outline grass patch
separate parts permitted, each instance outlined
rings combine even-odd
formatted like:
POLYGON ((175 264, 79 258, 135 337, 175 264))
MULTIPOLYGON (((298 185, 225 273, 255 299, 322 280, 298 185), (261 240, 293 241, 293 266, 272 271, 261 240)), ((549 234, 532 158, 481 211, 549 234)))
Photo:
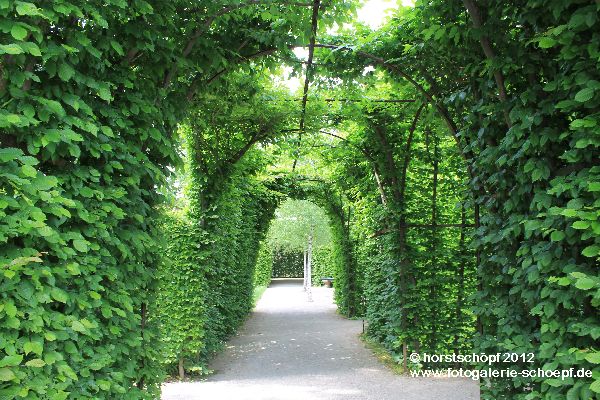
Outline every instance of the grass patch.
POLYGON ((253 308, 256 307, 257 302, 258 302, 267 288, 267 286, 258 286, 254 288, 253 293, 253 308))
POLYGON ((365 344, 368 349, 372 351, 379 361, 399 376, 404 374, 404 370, 401 364, 398 364, 394 359, 391 353, 382 345, 371 338, 370 338, 365 334, 361 334, 359 337, 365 344))

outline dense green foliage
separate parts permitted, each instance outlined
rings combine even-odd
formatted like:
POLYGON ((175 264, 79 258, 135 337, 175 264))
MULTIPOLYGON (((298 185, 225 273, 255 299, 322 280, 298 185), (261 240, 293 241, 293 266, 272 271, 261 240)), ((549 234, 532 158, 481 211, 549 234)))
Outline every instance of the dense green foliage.
MULTIPOLYGON (((271 251, 261 257, 261 263, 257 265, 257 271, 267 271, 271 272, 273 278, 299 278, 303 277, 303 260, 304 254, 298 251, 274 250, 270 249, 271 251), (269 269, 265 265, 270 265, 269 269)), ((318 247, 314 250, 312 264, 312 282, 313 286, 322 286, 321 277, 334 277, 337 263, 336 259, 333 256, 333 244, 329 244, 324 246, 318 247)))
POLYGON ((255 268, 253 283, 256 288, 262 286, 267 287, 270 283, 273 276, 273 252, 267 240, 263 240, 260 245, 258 256, 255 268))
POLYGON ((313 253, 312 268, 312 286, 323 286, 322 278, 327 277, 334 277, 336 273, 336 260, 333 256, 333 244, 317 248, 313 253))
POLYGON ((153 237, 154 206, 162 201, 154 188, 163 184, 167 165, 177 163, 168 132, 173 112, 156 104, 158 73, 150 68, 132 69, 125 60, 131 42, 136 42, 140 50, 155 47, 155 63, 169 52, 158 40, 157 29, 170 29, 161 22, 170 9, 153 9, 147 3, 103 2, 86 1, 30 3, 4 0, 0 5, 1 43, 0 110, 0 267, 0 309, 0 397, 33 399, 128 398, 155 398, 161 377, 154 345, 157 329, 147 324, 146 311, 152 307, 157 255, 153 237), (133 21, 126 30, 123 25, 128 18, 133 21))
POLYGON ((440 114, 447 108, 447 115, 456 125, 456 136, 462 153, 471 167, 471 188, 481 209, 480 227, 477 231, 478 275, 479 288, 473 309, 479 318, 476 350, 489 353, 509 351, 537 354, 533 367, 553 369, 584 368, 595 371, 594 379, 528 379, 500 380, 482 386, 484 398, 532 399, 589 398, 600 391, 597 341, 600 336, 598 316, 599 298, 598 258, 600 254, 598 137, 597 130, 600 95, 598 76, 599 35, 598 4, 577 1, 525 2, 517 6, 509 3, 487 3, 484 8, 473 1, 435 2, 420 5, 389 25, 391 36, 374 51, 406 67, 405 72, 416 78, 431 95, 440 114))
MULTIPOLYGON (((344 140, 326 154, 337 180, 345 182, 341 189, 347 194, 346 223, 338 229, 340 239, 347 232, 345 257, 350 258, 344 265, 354 265, 353 281, 343 282, 351 276, 338 273, 347 292, 357 292, 354 308, 362 308, 362 297, 366 303, 366 317, 369 322, 369 335, 384 343, 390 350, 400 356, 406 351, 426 351, 430 353, 449 353, 472 349, 470 339, 474 331, 474 318, 466 314, 468 296, 475 291, 475 262, 473 254, 467 249, 469 229, 465 226, 473 217, 462 213, 465 207, 465 169, 452 139, 439 127, 431 110, 418 106, 360 106, 344 105, 339 111, 348 121, 336 129, 345 131, 344 140)), ((385 85, 371 79, 373 87, 367 94, 387 92, 385 85)), ((408 87, 394 87, 394 91, 407 97, 416 95, 408 87)))
MULTIPOLYGON (((187 372, 202 370, 210 356, 220 349, 224 341, 237 329, 253 306, 254 278, 260 243, 264 237, 278 202, 279 195, 268 188, 263 181, 255 178, 262 165, 259 159, 245 153, 251 149, 244 142, 249 139, 252 145, 257 132, 265 134, 278 126, 266 126, 277 118, 285 118, 274 103, 270 103, 253 121, 255 125, 251 131, 247 131, 250 105, 230 106, 227 111, 217 114, 213 110, 234 103, 226 98, 220 102, 214 101, 199 111, 180 130, 186 152, 185 197, 187 201, 181 218, 191 224, 182 247, 175 249, 179 254, 197 261, 191 265, 177 263, 177 258, 170 260, 176 268, 165 262, 160 296, 163 300, 159 306, 162 334, 173 341, 169 346, 166 362, 172 364, 176 362, 181 378, 187 372), (186 284, 170 284, 170 274, 185 274, 186 284), (193 316, 172 308, 170 304, 180 302, 193 316), (210 112, 215 125, 204 125, 210 112), (196 328, 190 329, 190 323, 196 324, 196 328), (220 124, 215 123, 220 117, 220 124)), ((247 78, 232 79, 231 84, 243 87, 248 84, 247 78)), ((172 232, 167 231, 167 239, 174 243, 172 232)), ((212 95, 206 96, 213 101, 212 95)))
POLYGON ((272 278, 302 278, 304 274, 304 252, 295 250, 273 249, 272 254, 272 278))
MULTIPOLYGON (((482 393, 485 399, 588 399, 600 392, 599 346, 600 170, 598 163, 600 100, 598 2, 568 1, 483 2, 478 0, 418 1, 414 8, 401 8, 379 32, 358 26, 344 27, 355 4, 351 1, 331 1, 320 8, 314 71, 298 61, 290 47, 310 43, 311 3, 264 1, 107 1, 30 2, 3 0, 0 9, 0 397, 32 399, 156 399, 164 372, 197 372, 242 322, 251 308, 254 285, 265 285, 278 268, 278 251, 265 236, 279 204, 286 198, 309 200, 326 212, 331 241, 315 251, 313 278, 334 274, 335 298, 342 315, 366 315, 369 335, 385 345, 407 368, 406 352, 535 352, 535 363, 512 368, 593 369, 593 378, 483 380, 482 393), (276 83, 283 61, 293 63, 294 72, 312 77, 311 90, 302 102, 276 83), (340 27, 333 36, 325 34, 334 21, 340 27), (405 100, 401 102, 370 101, 379 98, 405 100)), ((278 236, 302 258, 306 237, 287 229, 278 236)))
MULTIPOLYGON (((0 2, 0 130, 0 264, 3 272, 0 281, 0 393, 3 398, 51 399, 80 398, 156 398, 162 374, 156 349, 157 331, 147 318, 155 312, 153 300, 157 282, 158 247, 154 242, 157 204, 164 201, 156 189, 163 186, 168 167, 179 164, 171 141, 178 121, 182 120, 193 99, 224 67, 248 55, 279 48, 285 53, 293 41, 305 42, 309 28, 301 25, 311 11, 302 5, 289 6, 267 1, 233 7, 227 2, 204 1, 193 4, 183 1, 77 1, 32 3, 10 0, 0 2)), ((350 6, 344 2, 338 2, 322 15, 329 22, 350 6)))
MULTIPOLYGON (((205 349, 205 317, 207 310, 205 297, 197 295, 206 293, 208 283, 205 278, 206 271, 205 252, 199 251, 196 246, 199 238, 203 238, 205 234, 198 226, 188 219, 186 215, 180 212, 166 215, 162 231, 166 233, 164 244, 165 251, 158 278, 160 283, 158 288, 157 313, 155 317, 160 325, 160 329, 163 355, 162 362, 169 366, 177 364, 182 356, 192 357, 197 355, 205 349)), ((192 365, 197 368, 203 365, 192 365)), ((194 358, 194 362, 198 363, 198 359, 194 358)))

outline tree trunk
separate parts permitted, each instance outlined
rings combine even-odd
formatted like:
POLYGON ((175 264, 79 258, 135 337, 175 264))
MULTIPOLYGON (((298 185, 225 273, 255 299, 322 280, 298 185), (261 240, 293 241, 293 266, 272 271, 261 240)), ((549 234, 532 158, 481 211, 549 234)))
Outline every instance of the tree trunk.
POLYGON ((308 254, 306 250, 305 250, 303 254, 303 260, 304 264, 303 269, 303 290, 306 291, 308 286, 307 283, 307 272, 308 274, 307 265, 307 256, 308 254))
MULTIPOLYGON (((464 263, 466 258, 464 254, 466 250, 465 245, 465 228, 463 227, 460 233, 459 246, 460 255, 459 259, 458 276, 458 286, 455 315, 455 323, 458 329, 460 327, 460 323, 462 319, 462 312, 464 292, 464 263)), ((458 344, 460 331, 457 329, 454 336, 453 345, 455 354, 459 354, 458 344)), ((461 219, 462 225, 466 225, 466 216, 464 202, 461 206, 461 219)))
POLYGON ((308 301, 311 302, 313 301, 311 287, 312 289, 312 256, 313 228, 311 225, 311 229, 308 238, 307 261, 307 283, 308 301))
MULTIPOLYGON (((474 204, 475 224, 477 230, 480 226, 480 210, 479 205, 476 201, 474 204)), ((476 325, 477 331, 481 336, 483 333, 483 324, 480 315, 477 315, 476 325)), ((482 278, 479 271, 477 273, 477 290, 479 293, 483 292, 483 285, 482 278)), ((476 268, 479 269, 481 262, 481 251, 478 246, 476 253, 476 268)))
MULTIPOLYGON (((437 298, 437 293, 436 289, 437 283, 437 260, 438 242, 437 240, 438 230, 432 228, 432 245, 431 252, 432 256, 431 271, 432 281, 430 285, 430 300, 436 308, 437 298)), ((437 141, 434 137, 433 173, 432 204, 431 223, 434 227, 437 223, 437 199, 438 177, 438 150, 437 141)), ((430 351, 435 352, 437 345, 437 320, 436 315, 440 315, 441 310, 433 308, 430 344, 430 351)))
POLYGON ((182 355, 179 359, 178 369, 179 371, 179 378, 180 380, 184 380, 185 378, 184 359, 182 355))
MULTIPOLYGON (((494 68, 493 73, 498 91, 498 97, 505 108, 503 110, 505 122, 508 128, 512 126, 506 104, 508 100, 504 78, 502 70, 498 68, 494 68)), ((463 0, 463 2, 473 23, 473 27, 478 30, 482 30, 483 26, 483 19, 479 8, 474 0, 463 0)), ((496 55, 489 37, 480 33, 479 38, 481 47, 488 61, 492 62, 496 59, 496 55)))

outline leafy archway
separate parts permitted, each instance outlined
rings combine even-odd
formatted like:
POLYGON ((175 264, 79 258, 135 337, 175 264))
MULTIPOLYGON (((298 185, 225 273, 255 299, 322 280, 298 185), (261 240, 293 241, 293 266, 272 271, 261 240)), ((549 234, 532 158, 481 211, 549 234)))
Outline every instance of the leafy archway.
MULTIPOLYGON (((8 398, 157 398, 165 361, 180 364, 182 350, 196 365, 240 324, 249 308, 248 296, 257 245, 277 203, 285 194, 262 151, 270 146, 290 150, 292 169, 311 169, 301 159, 309 152, 319 152, 329 169, 329 203, 347 267, 337 304, 349 314, 366 312, 373 334, 401 356, 409 350, 455 351, 473 347, 476 351, 536 353, 535 367, 598 370, 598 198, 600 175, 598 163, 598 4, 570 1, 479 4, 473 0, 420 2, 414 9, 401 9, 381 32, 359 28, 351 35, 343 31, 317 45, 330 24, 348 22, 354 1, 298 2, 75 1, 35 3, 9 0, 0 2, 2 29, 0 51, 0 267, 1 324, 0 393, 8 398), (277 92, 262 74, 281 65, 280 57, 296 59, 289 49, 308 43, 311 51, 301 100, 277 92), (182 148, 187 150, 189 184, 184 199, 168 200, 182 148), (168 350, 157 349, 157 291, 163 308, 183 335, 163 338, 168 350), (165 230, 169 237, 171 267, 159 266, 165 230), (365 58, 385 67, 391 74, 365 71, 365 58), (364 99, 369 79, 380 81, 370 99, 364 99), (314 78, 313 87, 327 96, 313 100, 307 83, 314 78), (176 209, 160 230, 164 205, 176 209), (449 127, 454 143, 451 147, 442 133, 449 127), (448 286, 454 295, 443 298, 440 291, 448 286), (211 304, 192 294, 206 292, 211 304), (367 297, 366 311, 358 299, 367 297), (466 296, 476 284, 475 297, 466 296), (446 319, 435 320, 440 309, 446 319)), ((491 381, 483 387, 484 398, 589 397, 600 391, 597 376, 579 379, 523 378, 491 381)))

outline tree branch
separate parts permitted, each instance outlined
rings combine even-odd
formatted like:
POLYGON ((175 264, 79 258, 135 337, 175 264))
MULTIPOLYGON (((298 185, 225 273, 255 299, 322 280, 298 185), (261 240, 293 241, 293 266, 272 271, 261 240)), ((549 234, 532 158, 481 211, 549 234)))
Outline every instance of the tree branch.
MULTIPOLYGON (((302 108, 300 122, 300 131, 298 137, 298 146, 301 146, 302 134, 305 128, 306 105, 307 103, 308 93, 310 81, 312 77, 314 51, 316 39, 318 20, 318 13, 320 5, 320 0, 314 0, 311 21, 311 35, 309 41, 309 52, 307 61, 305 81, 304 84, 302 102, 302 108)), ((294 171, 299 157, 296 156, 293 163, 292 171, 294 171)))
POLYGON ((406 183, 407 173, 411 157, 411 149, 412 141, 416 127, 422 111, 426 105, 424 102, 419 108, 416 113, 413 119, 409 132, 405 149, 405 156, 403 165, 403 169, 400 186, 400 196, 402 203, 404 200, 406 189, 406 183))
MULTIPOLYGON (((473 23, 473 27, 480 31, 483 27, 483 23, 480 11, 474 0, 463 0, 463 3, 469 14, 473 23)), ((501 102, 504 103, 508 102, 503 73, 495 67, 493 73, 498 90, 498 96, 501 102)), ((493 62, 496 57, 495 52, 488 37, 482 33, 480 35, 480 44, 487 59, 493 62)), ((512 126, 507 110, 505 108, 504 113, 505 122, 509 128, 512 126)))
POLYGON ((387 197, 380 177, 380 173, 377 167, 376 161, 368 151, 368 150, 351 142, 346 138, 340 136, 326 131, 320 130, 319 132, 339 139, 348 143, 352 146, 359 150, 370 162, 372 166, 375 179, 382 203, 385 206, 387 206, 387 197))
MULTIPOLYGON (((248 61, 254 58, 271 54, 279 49, 272 48, 270 49, 266 49, 247 56, 240 56, 245 60, 243 61, 248 61)), ((192 101, 196 92, 197 86, 201 77, 197 77, 191 83, 187 93, 186 97, 188 101, 192 101)), ((228 68, 223 68, 205 81, 206 86, 211 83, 219 77, 228 71, 228 68)))
POLYGON ((249 141, 235 154, 231 158, 226 161, 226 164, 230 164, 230 165, 234 164, 241 159, 254 144, 263 139, 267 137, 269 133, 269 128, 263 128, 252 135, 249 141))
MULTIPOLYGON (((423 228, 428 229, 449 228, 472 228, 476 227, 476 224, 456 223, 458 224, 412 224, 408 223, 410 224, 405 224, 400 226, 399 228, 423 228)), ((385 228, 387 229, 382 229, 375 232, 370 238, 375 238, 387 234, 394 232, 395 230, 385 228)))
MULTIPOLYGON (((216 13, 208 17, 201 25, 198 29, 196 29, 188 41, 182 52, 181 58, 186 58, 192 51, 199 38, 208 30, 214 21, 219 17, 240 9, 256 5, 268 4, 285 5, 304 7, 305 6, 311 6, 311 3, 291 2, 280 2, 274 3, 273 1, 255 0, 250 0, 244 3, 229 6, 222 9, 216 13)), ((163 82, 163 88, 167 88, 170 84, 177 71, 177 65, 175 62, 167 74, 163 82)))

